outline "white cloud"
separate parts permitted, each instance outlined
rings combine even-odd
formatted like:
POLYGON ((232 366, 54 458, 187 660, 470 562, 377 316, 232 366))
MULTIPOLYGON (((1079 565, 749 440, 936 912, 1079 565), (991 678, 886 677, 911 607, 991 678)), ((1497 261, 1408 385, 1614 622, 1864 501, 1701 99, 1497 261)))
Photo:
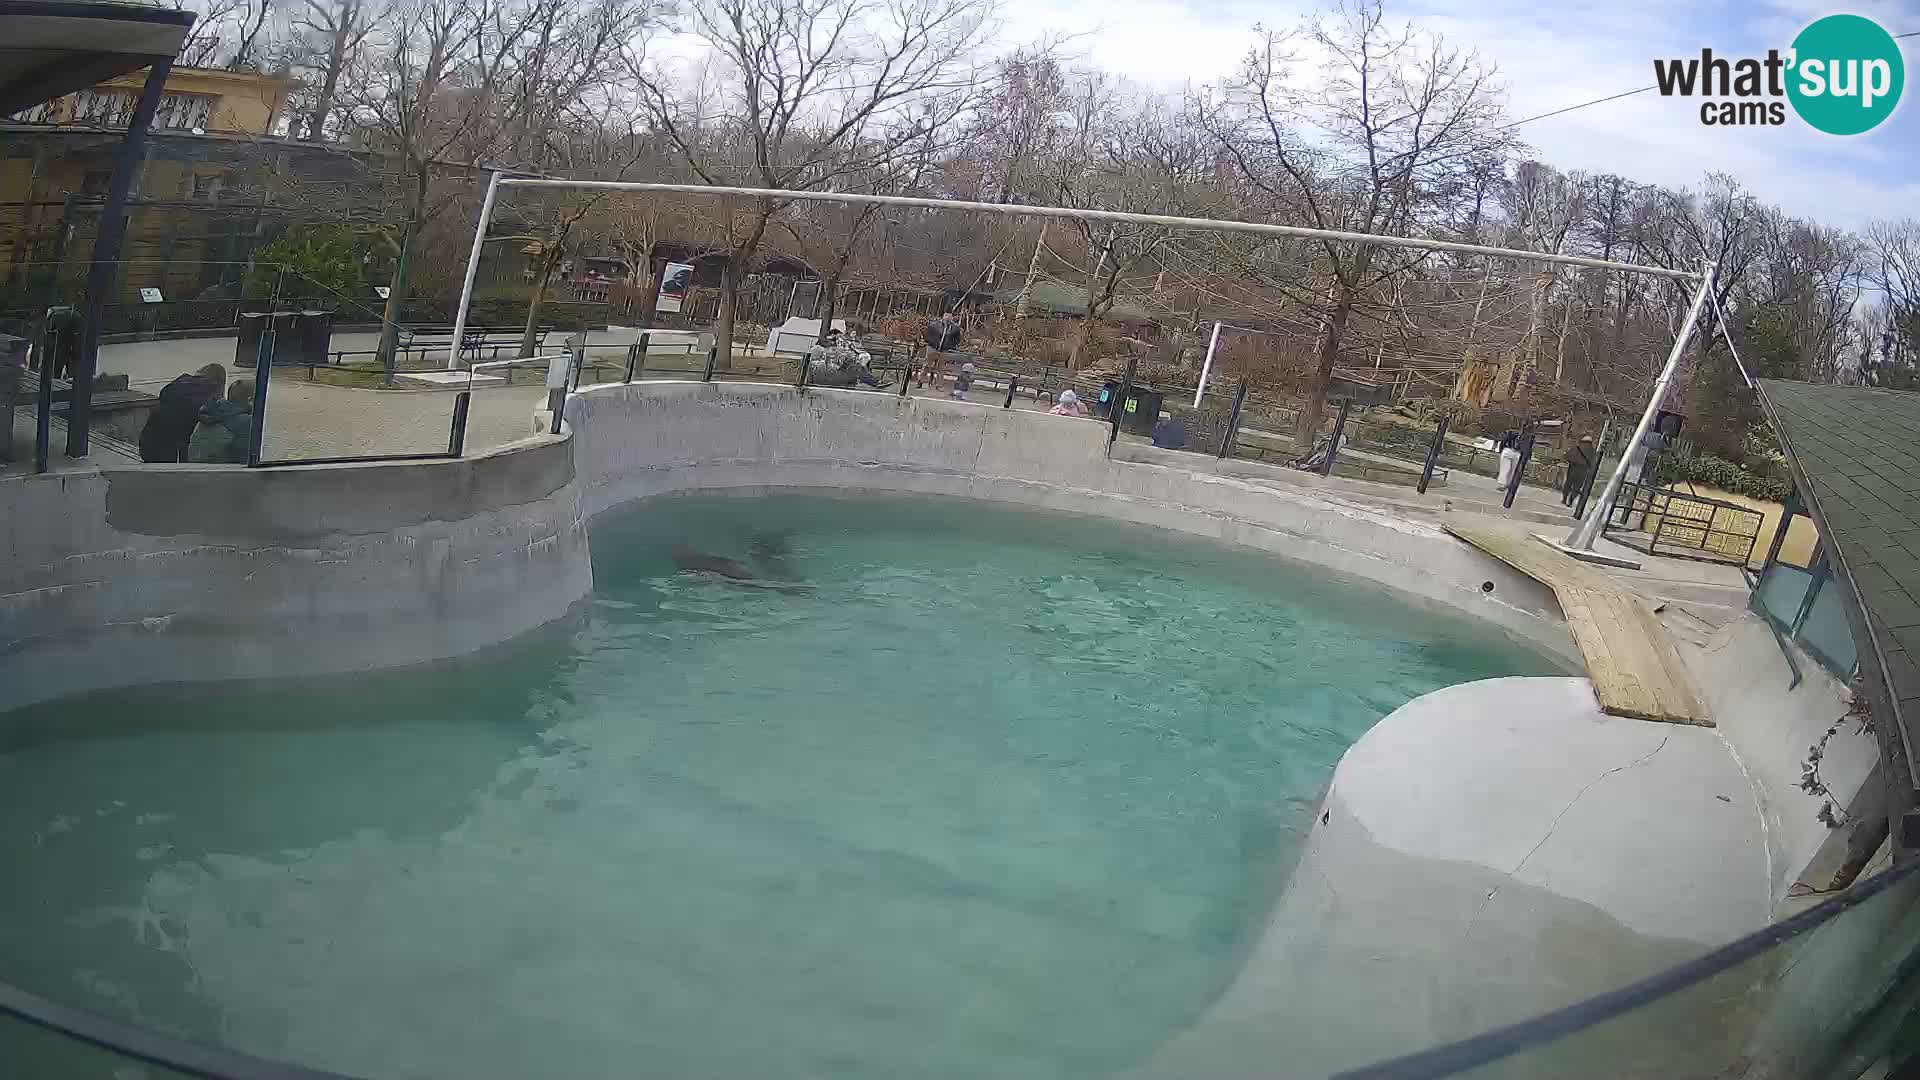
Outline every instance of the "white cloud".
MULTIPOLYGON (((1908 101, 1894 118, 1867 136, 1846 140, 1819 135, 1790 116, 1786 127, 1718 129, 1699 124, 1697 103, 1647 93, 1528 124, 1519 129, 1542 159, 1564 169, 1616 172, 1638 181, 1694 187, 1708 171, 1729 172, 1757 194, 1801 216, 1850 227, 1876 217, 1914 215, 1920 201, 1920 108, 1908 101)), ((1444 34, 1498 66, 1516 119, 1650 84, 1654 57, 1687 55, 1708 44, 1738 55, 1789 42, 1792 32, 1829 9, 1819 0, 1779 0, 1768 5, 1689 10, 1658 0, 1540 4, 1527 0, 1491 0, 1469 6, 1450 0, 1421 0, 1417 7, 1389 7, 1389 14, 1444 34)), ((1209 81, 1231 72, 1248 45, 1255 22, 1284 27, 1297 22, 1305 8, 1184 0, 1029 0, 1010 13, 1006 35, 1013 42, 1064 33, 1080 35, 1071 46, 1091 62, 1148 85, 1168 90, 1209 81)), ((1874 0, 1849 6, 1899 32, 1920 28, 1920 4, 1874 0)), ((1920 75, 1910 48, 1908 85, 1920 75)))

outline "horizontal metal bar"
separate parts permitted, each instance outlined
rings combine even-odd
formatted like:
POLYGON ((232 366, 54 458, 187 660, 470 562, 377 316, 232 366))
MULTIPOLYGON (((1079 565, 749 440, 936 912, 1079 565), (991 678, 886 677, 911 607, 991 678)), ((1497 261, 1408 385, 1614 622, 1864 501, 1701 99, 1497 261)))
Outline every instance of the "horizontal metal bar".
POLYGON ((990 203, 918 197, 686 184, 503 177, 498 181, 501 186, 668 192, 907 207, 1033 217, 1042 217, 1163 226, 1431 250, 1623 271, 1693 281, 1702 279, 1702 273, 1591 258, 1399 236, 1349 232, 1257 222, 1145 214, 1064 207, 990 203))
POLYGON ((89 1011, 53 1002, 11 985, 0 983, 0 1016, 9 1016, 73 1040, 103 1049, 116 1055, 205 1080, 352 1080, 346 1076, 197 1044, 124 1023, 89 1011))
POLYGON ((261 460, 255 467, 261 468, 306 465, 328 465, 362 463, 455 459, 457 455, 452 455, 445 451, 419 453, 355 456, 323 458, 261 460))
POLYGON ((475 371, 497 367, 509 367, 518 365, 550 362, 555 357, 571 358, 571 352, 563 352, 554 354, 506 360, 499 360, 476 363, 469 366, 468 371, 475 371))
POLYGON ((1388 1061, 1336 1074, 1333 1080, 1436 1080, 1460 1076, 1482 1066, 1588 1029, 1700 983, 1841 916, 1920 871, 1920 860, 1913 860, 1857 882, 1815 906, 1764 927, 1727 944, 1628 985, 1596 995, 1544 1015, 1388 1061))

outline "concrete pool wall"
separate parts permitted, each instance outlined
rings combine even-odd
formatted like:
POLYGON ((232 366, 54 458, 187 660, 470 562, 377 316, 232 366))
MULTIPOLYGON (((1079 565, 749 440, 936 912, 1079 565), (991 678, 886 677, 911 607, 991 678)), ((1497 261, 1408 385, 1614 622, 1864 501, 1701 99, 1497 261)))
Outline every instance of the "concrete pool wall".
POLYGON ((94 689, 162 682, 305 675, 395 667, 458 656, 517 637, 558 618, 592 590, 585 522, 567 439, 546 437, 470 459, 248 469, 193 465, 132 465, 0 480, 0 710, 94 689))

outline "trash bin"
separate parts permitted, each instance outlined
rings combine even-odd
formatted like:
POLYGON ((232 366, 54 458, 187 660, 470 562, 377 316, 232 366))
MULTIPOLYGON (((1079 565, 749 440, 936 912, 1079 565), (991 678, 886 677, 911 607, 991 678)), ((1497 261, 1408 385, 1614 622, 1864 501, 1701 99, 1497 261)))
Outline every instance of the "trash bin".
POLYGON ((1090 411, 1093 416, 1105 418, 1109 416, 1109 410, 1121 384, 1119 380, 1107 380, 1103 384, 1090 411))
POLYGON ((297 351, 298 363, 311 366, 323 366, 329 363, 332 312, 321 310, 306 310, 298 314, 297 351))
POLYGON ((241 368, 251 368, 255 365, 261 336, 265 329, 269 317, 267 313, 259 312, 242 312, 238 317, 238 332, 234 364, 241 368))
POLYGON ((1158 420, 1164 396, 1162 392, 1146 386, 1134 385, 1129 390, 1122 408, 1121 428, 1128 433, 1151 436, 1158 420))
POLYGON ((274 311, 271 315, 274 335, 273 350, 273 363, 277 366, 299 363, 299 313, 289 311, 274 311))

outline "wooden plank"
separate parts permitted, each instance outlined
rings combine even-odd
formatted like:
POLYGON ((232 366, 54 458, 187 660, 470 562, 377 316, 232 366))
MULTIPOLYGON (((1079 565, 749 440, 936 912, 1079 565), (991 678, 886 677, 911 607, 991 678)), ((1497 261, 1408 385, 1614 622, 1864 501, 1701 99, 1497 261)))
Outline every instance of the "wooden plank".
POLYGON ((1693 691, 1682 661, 1646 600, 1609 578, 1522 533, 1449 524, 1446 531, 1550 587, 1558 600, 1601 707, 1609 714, 1653 721, 1712 726, 1693 691))

